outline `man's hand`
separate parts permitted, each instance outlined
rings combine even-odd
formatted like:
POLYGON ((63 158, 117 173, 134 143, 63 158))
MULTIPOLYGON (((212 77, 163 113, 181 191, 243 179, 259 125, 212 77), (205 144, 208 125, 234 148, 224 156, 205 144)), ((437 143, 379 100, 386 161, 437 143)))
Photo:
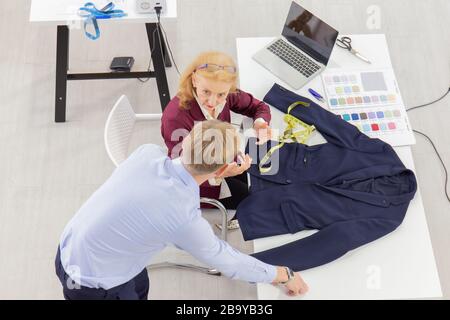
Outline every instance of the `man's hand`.
POLYGON ((292 296, 301 295, 305 294, 309 289, 308 285, 304 281, 301 277, 299 273, 296 272, 294 278, 289 281, 285 286, 288 290, 288 295, 292 296))
MULTIPOLYGON (((298 272, 295 272, 293 278, 289 280, 286 284, 284 284, 288 291, 287 294, 291 296, 302 295, 306 293, 309 289, 308 285, 303 280, 298 272)), ((288 276, 287 272, 286 267, 277 266, 277 275, 275 279, 275 280, 271 283, 275 285, 280 283, 281 282, 285 282, 288 280, 288 276)))
POLYGON ((266 143, 268 140, 272 138, 272 131, 267 122, 257 121, 256 121, 253 126, 254 131, 255 130, 258 140, 255 144, 260 145, 266 143))
POLYGON ((227 165, 227 167, 221 174, 216 176, 216 178, 224 178, 229 177, 236 176, 241 174, 250 168, 252 162, 252 158, 247 154, 243 157, 241 157, 240 162, 240 166, 237 162, 233 162, 227 165))

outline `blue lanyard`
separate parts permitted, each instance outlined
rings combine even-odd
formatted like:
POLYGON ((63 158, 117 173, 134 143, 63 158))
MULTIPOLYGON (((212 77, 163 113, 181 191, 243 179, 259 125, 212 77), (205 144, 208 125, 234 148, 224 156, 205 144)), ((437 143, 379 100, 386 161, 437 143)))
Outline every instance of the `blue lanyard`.
POLYGON ((105 19, 118 18, 123 17, 127 15, 123 10, 114 10, 114 6, 115 6, 113 2, 108 3, 105 7, 101 9, 97 9, 92 2, 87 2, 84 6, 79 8, 78 13, 79 16, 85 18, 84 23, 84 30, 86 35, 89 39, 94 40, 98 39, 100 35, 100 31, 98 26, 97 19, 105 19), (87 27, 90 23, 93 25, 95 30, 95 34, 92 34, 87 31, 87 27))

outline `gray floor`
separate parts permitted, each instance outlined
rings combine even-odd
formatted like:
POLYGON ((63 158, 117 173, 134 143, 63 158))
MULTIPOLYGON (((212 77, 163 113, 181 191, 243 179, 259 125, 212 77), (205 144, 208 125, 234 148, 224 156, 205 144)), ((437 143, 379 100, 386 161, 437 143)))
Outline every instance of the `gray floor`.
MULTIPOLYGON (((125 92, 138 112, 157 112, 160 108, 154 80, 142 84, 135 80, 69 82, 67 123, 55 125, 53 118, 56 31, 54 27, 32 25, 28 22, 30 0, 0 2, 0 258, 0 299, 61 299, 61 291, 53 271, 53 257, 63 227, 80 206, 114 169, 103 148, 103 128, 106 117, 115 100, 125 92)), ((410 106, 428 102, 442 95, 450 85, 450 0, 309 0, 300 2, 344 33, 386 33, 392 60, 405 103, 410 106), (374 4, 381 10, 380 29, 369 29, 367 9, 374 4)), ((198 52, 209 49, 222 50, 236 57, 235 37, 274 36, 279 33, 290 1, 268 0, 184 0, 178 2, 178 20, 163 22, 171 43, 175 58, 181 70, 198 52)), ((450 205, 443 194, 444 172, 430 146, 421 136, 413 152, 438 269, 445 298, 450 298, 450 205)), ((106 70, 111 57, 121 55, 133 55, 136 59, 136 70, 146 68, 150 54, 143 25, 112 26, 102 28, 102 38, 96 42, 88 41, 79 30, 72 32, 70 54, 72 71, 106 70)), ((151 298, 171 299, 256 299, 256 290, 254 285, 199 274, 187 271, 161 270, 151 272, 151 298)), ((428 109, 415 111, 410 117, 414 128, 426 133, 434 140, 446 163, 450 167, 450 137, 447 124, 450 117, 449 97, 428 109)), ((232 232, 230 242, 245 252, 251 252, 252 244, 243 242, 240 231, 232 232)), ((172 95, 176 93, 178 75, 173 68, 167 70, 172 95)))

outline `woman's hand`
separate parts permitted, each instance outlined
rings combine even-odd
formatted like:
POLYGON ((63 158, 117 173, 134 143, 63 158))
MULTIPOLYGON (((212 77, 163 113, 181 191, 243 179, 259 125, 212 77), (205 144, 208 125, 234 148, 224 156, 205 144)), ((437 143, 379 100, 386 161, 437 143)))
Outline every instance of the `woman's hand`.
POLYGON ((233 162, 227 165, 227 167, 221 174, 216 176, 216 178, 224 178, 229 177, 236 176, 241 174, 250 168, 252 162, 252 158, 247 154, 243 157, 242 158, 239 154, 238 158, 240 163, 239 165, 237 162, 233 162))
POLYGON ((258 140, 255 144, 260 145, 266 143, 268 140, 272 138, 272 130, 269 126, 267 122, 264 122, 256 121, 253 126, 254 129, 256 133, 258 140))

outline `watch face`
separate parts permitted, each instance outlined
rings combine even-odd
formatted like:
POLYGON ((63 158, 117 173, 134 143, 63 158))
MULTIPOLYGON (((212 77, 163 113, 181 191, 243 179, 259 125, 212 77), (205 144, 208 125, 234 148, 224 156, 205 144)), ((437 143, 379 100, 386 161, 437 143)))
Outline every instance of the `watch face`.
POLYGON ((295 276, 294 271, 290 268, 288 266, 287 271, 289 279, 293 278, 295 276))
POLYGON ((290 280, 294 278, 294 272, 289 267, 285 267, 288 278, 287 281, 283 282, 279 282, 284 285, 285 284, 287 284, 290 280))

